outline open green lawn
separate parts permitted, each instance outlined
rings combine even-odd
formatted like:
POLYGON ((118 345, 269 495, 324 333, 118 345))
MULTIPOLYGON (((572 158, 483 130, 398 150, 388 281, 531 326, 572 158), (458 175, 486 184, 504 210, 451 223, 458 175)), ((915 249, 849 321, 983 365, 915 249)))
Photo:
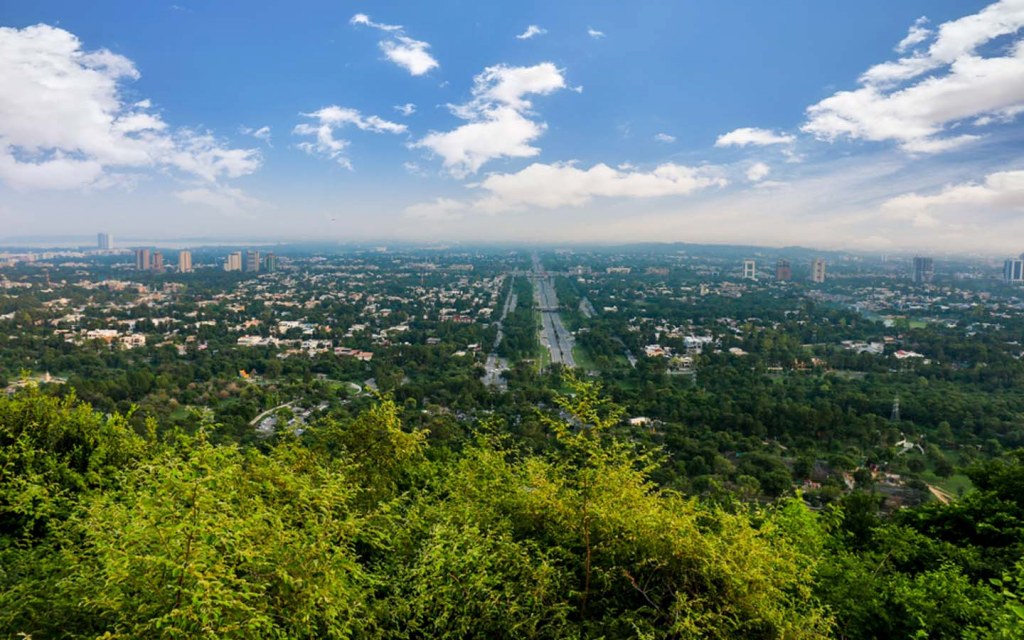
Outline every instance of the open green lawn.
POLYGON ((967 476, 959 473, 955 474, 948 478, 940 478, 930 470, 921 474, 921 478, 925 481, 942 489, 954 496, 959 496, 973 488, 973 484, 967 476))
POLYGON ((573 357, 577 367, 588 371, 597 370, 598 368, 590 357, 586 350, 578 345, 573 346, 573 357))

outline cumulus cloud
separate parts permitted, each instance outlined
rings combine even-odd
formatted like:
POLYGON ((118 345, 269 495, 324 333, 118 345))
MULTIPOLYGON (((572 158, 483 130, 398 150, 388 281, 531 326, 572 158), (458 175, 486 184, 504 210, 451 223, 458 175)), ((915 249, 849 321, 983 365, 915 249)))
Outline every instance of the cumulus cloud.
POLYGON ((416 105, 412 103, 407 103, 403 105, 397 105, 393 108, 397 111, 403 116, 407 117, 412 115, 416 110, 416 105))
POLYGON ((536 25, 529 25, 525 31, 521 34, 514 36, 518 39, 524 40, 532 38, 539 35, 543 35, 547 33, 547 30, 539 27, 536 25))
POLYGON ((5 89, 0 92, 0 180, 20 189, 66 189, 95 188, 131 182, 131 173, 147 169, 173 169, 187 178, 209 183, 253 173, 263 161, 257 149, 232 149, 209 133, 186 128, 173 129, 157 114, 149 112, 150 100, 126 101, 120 91, 121 84, 141 77, 131 60, 105 49, 85 51, 77 37, 66 30, 41 24, 20 29, 0 27, 0 81, 5 89))
POLYGON ((474 173, 490 160, 505 157, 530 157, 538 154, 540 150, 530 144, 542 134, 547 125, 530 119, 532 104, 527 96, 546 95, 566 87, 562 71, 549 61, 528 67, 515 67, 501 64, 489 67, 475 77, 471 102, 459 105, 449 105, 452 113, 468 123, 446 132, 432 132, 410 146, 428 149, 442 157, 444 165, 452 174, 461 177, 474 173))
POLYGON ((352 164, 345 151, 351 142, 335 137, 336 131, 351 125, 360 130, 376 133, 386 133, 399 134, 407 131, 406 125, 385 120, 375 115, 363 116, 358 110, 332 105, 310 113, 301 113, 303 117, 314 119, 313 123, 301 123, 294 128, 293 134, 303 136, 313 136, 315 140, 301 142, 296 146, 310 155, 318 155, 332 159, 348 169, 352 169, 352 164))
MULTIPOLYGON (((974 14, 940 25, 928 49, 871 67, 860 78, 860 88, 850 91, 840 91, 807 109, 807 120, 801 130, 830 142, 843 138, 896 142, 906 151, 914 153, 934 153, 951 149, 976 140, 973 134, 947 135, 952 128, 971 120, 989 123, 994 119, 1019 112, 1024 102, 1024 43, 1019 40, 985 58, 978 50, 1000 37, 1015 34, 1024 24, 1024 3, 1019 0, 1001 0, 974 14)), ((933 36, 918 21, 897 48, 901 53, 933 36)))
POLYGON ((934 211, 956 213, 971 216, 977 215, 979 208, 997 211, 1024 211, 1024 170, 1010 170, 990 174, 981 181, 948 185, 935 194, 925 195, 910 193, 891 198, 884 203, 883 208, 888 211, 915 214, 928 214, 934 211))
POLYGON ((653 137, 657 142, 666 143, 673 143, 676 141, 676 137, 666 133, 660 132, 653 137))
POLYGON ((596 39, 600 38, 604 38, 606 34, 603 32, 595 29, 591 27, 588 27, 587 32, 590 37, 596 39))
POLYGON ((670 163, 663 164, 648 172, 637 170, 618 170, 602 163, 583 170, 569 163, 542 164, 535 163, 518 172, 506 174, 489 174, 478 186, 490 193, 478 205, 485 210, 497 211, 534 207, 549 209, 563 207, 576 207, 586 204, 595 198, 648 198, 688 194, 713 186, 725 186, 726 180, 715 175, 712 169, 691 167, 670 163))
POLYGON ((437 60, 432 57, 428 51, 430 45, 426 42, 413 39, 406 36, 399 35, 394 39, 380 42, 379 46, 389 60, 409 71, 411 75, 416 76, 422 75, 439 66, 437 60))
POLYGON ((796 139, 790 135, 777 133, 771 130, 747 127, 736 129, 718 137, 715 143, 715 147, 738 146, 767 146, 779 144, 790 144, 796 139))
POLYGON ((758 182, 764 179, 769 174, 771 170, 769 166, 762 162, 756 162, 748 168, 745 175, 750 182, 758 182))
POLYGON ((482 192, 482 196, 471 202, 440 198, 429 203, 414 205, 406 210, 407 215, 424 218, 451 218, 470 210, 491 214, 509 211, 531 209, 552 209, 583 206, 596 198, 616 198, 637 199, 688 195, 710 187, 727 185, 727 180, 717 175, 716 168, 692 167, 670 163, 663 164, 648 172, 633 168, 617 169, 601 163, 584 170, 570 163, 534 164, 514 173, 491 173, 480 183, 471 185, 482 192))
POLYGON ((402 26, 373 22, 367 14, 357 13, 350 20, 350 24, 370 27, 390 34, 387 39, 379 41, 378 45, 387 59, 406 70, 413 76, 423 75, 431 70, 440 66, 438 62, 428 51, 430 47, 429 43, 414 39, 406 35, 402 26))

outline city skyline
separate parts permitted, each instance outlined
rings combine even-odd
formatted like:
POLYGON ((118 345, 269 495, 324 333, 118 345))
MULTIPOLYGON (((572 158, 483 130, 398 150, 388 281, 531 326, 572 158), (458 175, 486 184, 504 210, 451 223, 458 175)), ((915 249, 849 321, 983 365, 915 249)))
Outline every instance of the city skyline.
POLYGON ((140 6, 115 1, 90 8, 67 2, 42 2, 8 9, 0 27, 0 80, 14 89, 0 97, 0 217, 6 239, 42 235, 53 229, 86 237, 102 230, 128 247, 132 237, 173 238, 189 235, 331 241, 622 243, 652 241, 806 247, 879 252, 975 252, 1016 256, 1024 225, 1024 158, 1019 114, 1024 112, 1024 1, 867 3, 842 8, 798 5, 686 6, 660 1, 640 7, 525 4, 481 7, 451 3, 411 6, 308 3, 296 8, 246 12, 242 4, 140 6))

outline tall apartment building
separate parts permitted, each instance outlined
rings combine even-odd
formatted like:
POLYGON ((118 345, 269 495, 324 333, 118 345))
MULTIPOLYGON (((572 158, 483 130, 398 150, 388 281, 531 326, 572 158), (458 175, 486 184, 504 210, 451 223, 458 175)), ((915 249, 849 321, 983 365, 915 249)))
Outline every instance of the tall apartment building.
POLYGON ((248 273, 256 273, 260 271, 260 253, 256 250, 245 250, 244 271, 248 273))
POLYGON ((147 248, 140 248, 135 250, 135 254, 136 270, 141 271, 145 271, 149 270, 151 265, 150 258, 150 250, 147 248))
POLYGON ((241 252, 233 252, 226 257, 224 265, 224 271, 240 271, 242 268, 242 256, 241 252))
POLYGON ((161 252, 158 250, 153 252, 152 257, 151 270, 161 274, 164 270, 163 257, 161 252))
POLYGON ((825 282, 826 276, 826 263, 824 258, 816 258, 812 260, 811 271, 811 280, 816 283, 821 283, 825 282))
POLYGON ((110 234, 102 232, 97 234, 97 248, 100 250, 109 250, 113 249, 113 238, 110 234))
POLYGON ((934 277, 934 268, 933 259, 929 257, 913 257, 913 279, 914 283, 920 284, 931 283, 934 277))
POLYGON ((1020 257, 1008 259, 1004 262, 1004 267, 1003 276, 1004 282, 1011 284, 1024 284, 1024 253, 1020 257))
POLYGON ((278 267, 278 259, 276 255, 272 253, 267 253, 264 257, 263 263, 265 271, 269 272, 273 272, 277 271, 278 267))
POLYGON ((178 273, 190 273, 193 271, 192 262, 192 253, 188 250, 181 250, 178 255, 178 273))
POLYGON ((749 259, 744 260, 743 267, 743 279, 756 279, 756 264, 755 260, 749 259))
POLYGON ((775 276, 777 281, 789 281, 792 277, 791 265, 789 261, 784 259, 779 259, 776 264, 776 272, 775 276))

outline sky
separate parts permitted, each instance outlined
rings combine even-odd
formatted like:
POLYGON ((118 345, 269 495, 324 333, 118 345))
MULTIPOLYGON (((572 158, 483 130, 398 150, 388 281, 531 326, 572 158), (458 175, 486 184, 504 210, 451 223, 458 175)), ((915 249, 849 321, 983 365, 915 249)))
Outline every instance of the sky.
POLYGON ((1024 250, 1024 0, 861 0, 857 2, 763 1, 343 2, 233 0, 0 2, 0 239, 109 232, 117 238, 256 238, 270 240, 616 243, 652 241, 749 244, 890 252, 923 250, 1015 255, 1024 250))

